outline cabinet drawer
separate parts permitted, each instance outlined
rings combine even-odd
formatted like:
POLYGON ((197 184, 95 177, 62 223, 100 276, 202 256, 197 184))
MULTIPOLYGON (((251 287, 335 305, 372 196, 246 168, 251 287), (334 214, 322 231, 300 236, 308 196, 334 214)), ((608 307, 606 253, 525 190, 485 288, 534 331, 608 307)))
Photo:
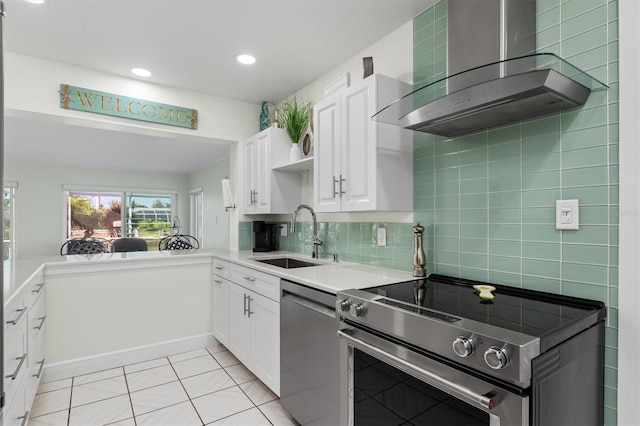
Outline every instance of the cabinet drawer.
POLYGON ((42 291, 39 297, 31 307, 28 314, 28 327, 29 345, 31 346, 36 339, 42 338, 45 326, 46 317, 45 312, 45 302, 44 291, 42 291))
POLYGON ((27 372, 27 377, 25 377, 23 387, 25 392, 27 407, 31 406, 34 400, 41 378, 45 361, 44 356, 44 336, 42 333, 29 345, 28 358, 29 362, 27 372))
POLYGON ((231 263, 230 266, 231 276, 230 280, 235 283, 273 300, 279 303, 280 278, 278 277, 263 273, 246 267, 231 263))
POLYGON ((15 326, 22 318, 27 316, 27 299, 26 292, 23 288, 10 299, 4 306, 4 322, 3 322, 5 333, 15 326))
POLYGON ((213 258, 213 273, 216 275, 226 279, 230 279, 230 262, 226 261, 216 258, 213 258))
POLYGON ((12 400, 7 399, 7 405, 4 409, 3 422, 3 426, 21 426, 27 424, 28 414, 29 416, 28 405, 26 402, 26 394, 24 390, 20 390, 12 400))
POLYGON ((28 305, 30 306, 39 298, 43 291, 45 285, 44 281, 44 277, 42 273, 42 269, 41 267, 28 282, 25 290, 26 294, 25 295, 28 300, 28 305))
POLYGON ((11 401, 20 389, 22 381, 28 369, 27 348, 27 315, 24 314, 13 324, 9 328, 5 330, 4 339, 4 389, 7 402, 11 401))

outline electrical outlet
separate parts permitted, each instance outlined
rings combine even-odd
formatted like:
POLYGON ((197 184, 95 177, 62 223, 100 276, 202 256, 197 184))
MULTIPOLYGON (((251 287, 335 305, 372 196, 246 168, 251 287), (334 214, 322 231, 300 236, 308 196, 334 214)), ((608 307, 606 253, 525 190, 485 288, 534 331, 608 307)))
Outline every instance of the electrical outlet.
POLYGON ((281 228, 281 236, 286 237, 288 233, 288 224, 284 223, 286 224, 281 225, 280 230, 281 228))
POLYGON ((377 246, 386 246, 387 242, 386 233, 386 228, 377 228, 377 246))

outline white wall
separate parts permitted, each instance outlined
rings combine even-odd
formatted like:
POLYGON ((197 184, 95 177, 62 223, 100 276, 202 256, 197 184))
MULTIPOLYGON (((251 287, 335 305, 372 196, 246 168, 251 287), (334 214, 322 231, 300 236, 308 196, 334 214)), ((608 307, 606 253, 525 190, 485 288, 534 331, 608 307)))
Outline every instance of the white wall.
POLYGON ((638 284, 640 273, 640 264, 638 260, 640 253, 640 194, 638 190, 640 151, 638 144, 638 136, 640 132, 640 123, 637 118, 640 113, 640 86, 638 82, 640 71, 640 58, 637 45, 640 35, 638 24, 640 20, 640 3, 635 0, 619 0, 619 51, 620 65, 619 69, 620 85, 620 108, 620 157, 619 280, 618 355, 618 424, 622 426, 639 424, 638 407, 638 397, 640 393, 640 367, 638 363, 638 354, 640 350, 640 288, 638 284))
POLYGON ((212 96, 192 91, 166 86, 157 85, 134 79, 130 79, 94 70, 31 57, 11 52, 5 52, 5 114, 12 116, 36 115, 41 116, 52 116, 61 121, 74 124, 121 130, 143 133, 161 132, 235 141, 244 139, 257 131, 260 106, 212 96), (198 129, 194 130, 103 115, 64 109, 59 107, 59 84, 66 84, 158 102, 198 109, 199 116, 198 129))
POLYGON ((374 73, 381 74, 409 83, 413 83, 413 19, 391 33, 354 56, 296 93, 298 99, 307 99, 315 103, 324 98, 324 89, 346 73, 350 74, 351 85, 363 79, 363 65, 362 58, 372 56, 374 64, 374 73))
POLYGON ((47 266, 45 279, 47 283, 46 296, 47 323, 45 337, 45 357, 48 365, 119 351, 212 333, 211 286, 212 267, 210 258, 197 259, 163 260, 155 259, 144 261, 103 264, 100 271, 94 265, 61 265, 47 266))
POLYGON ((179 191, 178 214, 181 218, 185 218, 183 226, 188 226, 189 198, 188 180, 186 175, 158 173, 144 173, 117 171, 94 170, 83 168, 58 167, 28 164, 5 163, 4 180, 18 182, 15 201, 15 213, 16 257, 28 257, 58 254, 64 239, 66 213, 62 185, 72 185, 118 189, 169 189, 179 191))
POLYGON ((203 240, 201 243, 201 248, 217 248, 228 249, 229 245, 230 229, 230 212, 224 210, 222 195, 221 180, 230 175, 230 163, 229 156, 209 165, 206 167, 190 174, 188 180, 189 191, 198 188, 202 188, 203 192, 203 240))

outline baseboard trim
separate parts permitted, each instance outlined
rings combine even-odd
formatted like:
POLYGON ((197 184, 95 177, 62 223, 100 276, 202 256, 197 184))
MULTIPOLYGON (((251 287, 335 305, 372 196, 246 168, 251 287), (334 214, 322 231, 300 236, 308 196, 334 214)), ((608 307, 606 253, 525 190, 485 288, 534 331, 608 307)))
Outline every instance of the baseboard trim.
POLYGON ((212 334, 203 334, 175 340, 168 341, 117 351, 81 358, 44 365, 41 382, 45 383, 100 371, 121 366, 150 360, 173 355, 215 345, 217 341, 212 334))

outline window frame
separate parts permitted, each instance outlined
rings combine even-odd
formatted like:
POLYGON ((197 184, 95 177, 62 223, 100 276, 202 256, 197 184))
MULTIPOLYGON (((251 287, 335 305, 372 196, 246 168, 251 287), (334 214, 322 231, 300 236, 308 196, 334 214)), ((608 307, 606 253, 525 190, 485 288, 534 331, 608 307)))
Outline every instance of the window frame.
POLYGON ((190 216, 189 229, 189 233, 199 241, 202 247, 204 236, 204 193, 203 188, 197 188, 190 190, 190 208, 189 212, 190 216))
MULTIPOLYGON (((69 210, 68 197, 71 192, 119 193, 120 195, 122 222, 125 222, 126 215, 122 213, 126 207, 127 194, 134 194, 149 195, 156 194, 171 197, 171 210, 170 217, 172 218, 178 215, 179 210, 178 205, 179 195, 179 191, 175 189, 123 187, 101 186, 66 184, 62 184, 63 207, 61 237, 61 244, 69 238, 69 225, 68 221, 69 215, 69 210)), ((121 232, 121 236, 125 236, 125 232, 121 232)), ((116 238, 110 236, 110 240, 116 238)), ((123 227, 126 224, 122 223, 123 227)))
POLYGON ((16 247, 16 236, 15 232, 16 228, 16 217, 15 213, 16 209, 16 196, 18 185, 18 183, 13 181, 5 181, 3 185, 3 191, 9 190, 10 207, 9 212, 10 223, 9 228, 10 238, 6 241, 4 238, 4 191, 3 194, 3 215, 2 219, 3 227, 3 260, 10 260, 15 259, 16 247), (9 244, 9 254, 7 259, 4 259, 4 245, 7 241, 9 244))

